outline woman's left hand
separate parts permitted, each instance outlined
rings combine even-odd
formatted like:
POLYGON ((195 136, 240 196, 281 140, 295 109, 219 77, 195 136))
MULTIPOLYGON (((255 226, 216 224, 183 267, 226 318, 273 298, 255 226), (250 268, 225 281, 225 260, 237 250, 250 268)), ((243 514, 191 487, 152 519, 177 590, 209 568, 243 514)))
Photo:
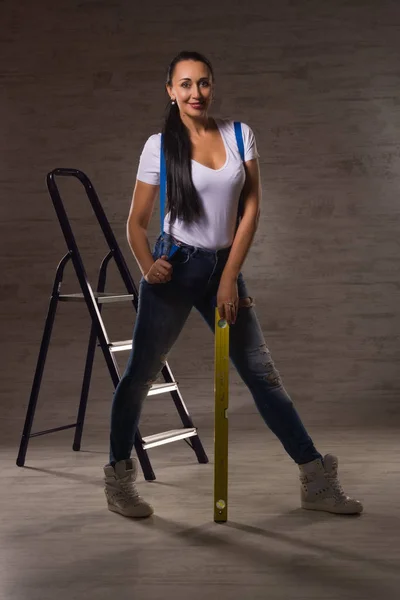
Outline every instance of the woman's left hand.
POLYGON ((238 294, 237 278, 226 277, 222 276, 220 282, 217 295, 217 304, 220 317, 226 320, 230 326, 236 322, 239 301, 238 294))

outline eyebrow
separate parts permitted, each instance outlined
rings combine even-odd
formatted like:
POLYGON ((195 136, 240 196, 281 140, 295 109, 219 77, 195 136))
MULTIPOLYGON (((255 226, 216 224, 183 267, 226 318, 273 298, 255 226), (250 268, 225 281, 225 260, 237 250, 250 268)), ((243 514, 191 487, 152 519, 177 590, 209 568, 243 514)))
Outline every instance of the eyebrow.
MULTIPOLYGON (((203 77, 199 79, 199 81, 204 80, 209 80, 209 77, 203 77)), ((187 80, 189 80, 190 82, 191 78, 187 77, 186 78, 182 78, 178 81, 187 80)))

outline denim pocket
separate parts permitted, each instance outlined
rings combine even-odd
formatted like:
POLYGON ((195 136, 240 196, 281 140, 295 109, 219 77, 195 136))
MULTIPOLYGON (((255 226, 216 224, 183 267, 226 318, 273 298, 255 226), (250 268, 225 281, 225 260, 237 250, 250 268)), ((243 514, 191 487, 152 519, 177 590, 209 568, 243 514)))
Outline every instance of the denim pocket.
POLYGON ((178 249, 169 260, 172 266, 173 265, 182 265, 187 263, 190 259, 193 252, 188 248, 183 247, 178 249))
POLYGON ((161 252, 163 243, 163 239, 161 235, 160 235, 157 240, 154 246, 152 253, 153 259, 156 260, 161 257, 161 252))
MULTIPOLYGON (((177 265, 186 264, 190 259, 192 255, 195 251, 195 249, 183 245, 183 246, 178 248, 168 260, 172 265, 177 265)), ((156 260, 162 256, 167 253, 173 244, 170 239, 166 241, 163 235, 160 235, 157 240, 155 244, 154 248, 152 252, 153 259, 156 260)))

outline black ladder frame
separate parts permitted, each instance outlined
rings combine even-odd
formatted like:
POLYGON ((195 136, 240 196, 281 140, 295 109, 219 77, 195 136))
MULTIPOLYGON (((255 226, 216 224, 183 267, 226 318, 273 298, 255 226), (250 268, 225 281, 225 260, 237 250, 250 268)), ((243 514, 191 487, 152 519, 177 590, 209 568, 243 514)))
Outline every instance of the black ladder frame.
MULTIPOLYGON (((47 174, 47 186, 69 251, 62 259, 57 268, 34 377, 17 459, 16 464, 24 467, 29 439, 31 438, 75 427, 73 450, 80 451, 95 351, 97 342, 101 347, 114 387, 118 385, 120 378, 118 366, 112 352, 118 350, 118 344, 110 343, 101 316, 102 304, 108 301, 131 301, 136 311, 138 307, 138 291, 92 183, 82 171, 66 168, 58 168, 47 174), (32 433, 32 427, 57 308, 59 301, 85 301, 92 321, 77 419, 76 423, 32 433), (55 176, 76 177, 84 187, 109 248, 109 252, 102 261, 97 284, 97 292, 92 291, 72 229, 55 180, 55 176), (105 294, 107 267, 112 257, 116 264, 127 291, 126 295, 105 294), (64 295, 60 294, 64 270, 69 261, 72 261, 82 293, 64 295)), ((161 372, 166 384, 155 385, 154 393, 170 393, 183 425, 185 429, 159 434, 143 439, 138 429, 135 439, 135 449, 146 480, 156 480, 148 455, 147 448, 183 438, 196 454, 199 463, 208 463, 208 459, 195 427, 181 395, 168 363, 166 363, 161 372)))

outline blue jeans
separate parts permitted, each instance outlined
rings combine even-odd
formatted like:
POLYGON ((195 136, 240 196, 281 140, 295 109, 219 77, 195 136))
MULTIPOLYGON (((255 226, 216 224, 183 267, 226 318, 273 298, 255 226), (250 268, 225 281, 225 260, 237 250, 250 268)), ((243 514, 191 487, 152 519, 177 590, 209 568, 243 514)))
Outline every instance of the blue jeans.
MULTIPOLYGON (((130 457, 142 407, 152 383, 156 380, 166 361, 169 352, 179 335, 193 306, 198 310, 210 328, 214 331, 215 303, 219 282, 231 249, 212 251, 181 245, 179 250, 170 258, 173 269, 172 280, 165 284, 149 284, 142 278, 140 283, 138 311, 134 329, 132 350, 124 373, 115 391, 111 413, 110 462, 116 462, 130 457)), ((241 378, 249 390, 264 421, 281 442, 287 452, 298 465, 322 457, 317 451, 287 393, 267 347, 251 299, 239 310, 236 323, 230 327, 230 357, 241 378)), ((165 246, 176 241, 165 233, 158 237, 153 253, 155 260, 165 251, 165 246)), ((249 298, 242 274, 238 278, 239 299, 245 300, 249 298)))

